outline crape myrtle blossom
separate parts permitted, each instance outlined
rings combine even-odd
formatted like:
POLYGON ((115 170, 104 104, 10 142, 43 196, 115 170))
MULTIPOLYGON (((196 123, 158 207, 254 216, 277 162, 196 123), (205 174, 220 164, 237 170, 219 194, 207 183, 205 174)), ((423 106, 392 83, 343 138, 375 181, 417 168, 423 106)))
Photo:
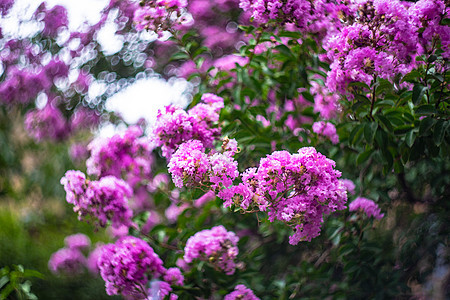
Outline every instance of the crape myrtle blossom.
POLYGON ((420 0, 413 4, 409 9, 409 13, 411 21, 418 30, 418 34, 419 42, 423 52, 431 51, 433 47, 433 40, 441 40, 442 49, 443 51, 442 56, 445 58, 450 58, 450 27, 447 25, 442 25, 440 24, 445 15, 449 15, 450 7, 446 6, 443 0, 420 0))
MULTIPOLYGON (((0 15, 3 16, 7 15, 7 14, 13 5, 14 4, 14 0, 0 0, 0 15)), ((1 33, 0 35, 1 37, 1 33)))
POLYGON ((352 201, 349 205, 349 211, 361 211, 365 213, 368 217, 374 217, 375 219, 379 219, 383 218, 384 214, 381 211, 377 204, 372 200, 366 198, 360 197, 359 197, 352 201))
POLYGON ((191 140, 181 145, 171 158, 168 167, 175 185, 180 188, 184 186, 190 187, 193 186, 207 186, 214 190, 224 187, 228 187, 232 185, 234 179, 240 175, 237 169, 237 163, 232 156, 235 139, 226 143, 230 145, 230 150, 224 146, 225 153, 215 153, 207 155, 203 144, 197 140, 191 140))
POLYGON ((347 200, 347 192, 345 187, 338 179, 342 174, 334 169, 335 163, 311 147, 300 148, 299 153, 291 154, 286 151, 276 151, 261 160, 258 168, 249 168, 242 175, 242 183, 236 186, 232 186, 219 192, 218 196, 223 199, 226 207, 233 204, 247 211, 267 211, 271 222, 278 220, 286 223, 294 229, 294 234, 290 236, 289 243, 295 245, 301 241, 309 241, 320 233, 323 216, 344 208, 347 200))
POLYGON ((339 136, 337 135, 335 126, 332 123, 321 121, 317 122, 315 122, 312 127, 313 131, 319 135, 326 137, 334 144, 337 144, 339 141, 339 136))
POLYGON ((152 140, 156 147, 161 147, 162 155, 168 159, 178 147, 181 144, 192 139, 200 140, 204 146, 209 148, 213 146, 213 141, 220 136, 220 129, 217 125, 219 118, 219 113, 223 106, 223 98, 212 94, 204 94, 201 99, 203 103, 199 103, 187 112, 180 108, 172 105, 166 106, 163 111, 159 110, 156 121, 152 130, 152 140))
POLYGON ((143 137, 143 130, 138 126, 131 126, 122 134, 117 134, 112 137, 107 139, 103 138, 94 139, 88 146, 91 154, 89 158, 86 162, 87 170, 88 174, 100 177, 109 176, 114 176, 118 178, 124 178, 130 186, 134 187, 143 180, 151 180, 151 166, 153 162, 153 157, 151 153, 153 149, 151 142, 147 137, 143 137))
POLYGON ((353 22, 349 22, 337 33, 332 35, 323 45, 326 50, 331 69, 328 73, 327 86, 332 91, 336 91, 351 97, 352 88, 348 85, 353 82, 363 82, 370 86, 373 80, 380 78, 391 80, 398 74, 406 74, 416 66, 415 57, 419 54, 432 50, 433 41, 441 40, 444 58, 449 56, 448 46, 450 38, 450 30, 448 26, 438 25, 445 13, 445 6, 443 0, 423 0, 411 5, 410 2, 385 0, 364 0, 352 2, 348 6, 353 22))
POLYGON ((25 116, 25 128, 30 136, 34 138, 36 141, 49 140, 56 140, 56 141, 64 139, 69 133, 69 131, 66 125, 66 121, 60 110, 53 105, 52 103, 48 103, 44 108, 40 109, 36 109, 28 111, 25 116))
POLYGON ((166 296, 169 296, 168 300, 174 300, 178 299, 178 296, 172 293, 170 293, 172 290, 170 284, 164 281, 158 280, 152 280, 150 284, 150 288, 149 288, 147 293, 148 295, 149 296, 144 299, 147 300, 161 300, 166 299, 166 296))
POLYGON ((248 300, 259 300, 259 298, 254 295, 253 291, 245 286, 245 285, 240 284, 236 286, 234 291, 224 297, 224 300, 237 300, 241 299, 248 300))
POLYGON ((64 241, 67 247, 70 249, 85 250, 89 248, 91 243, 89 237, 83 234, 79 233, 77 234, 71 235, 66 237, 64 241))
POLYGON ((44 28, 42 34, 47 37, 55 38, 62 27, 67 27, 69 22, 66 8, 60 5, 56 5, 50 9, 46 9, 46 4, 44 1, 38 8, 35 13, 35 16, 44 23, 44 28))
POLYGON ((128 227, 133 225, 131 218, 133 214, 128 205, 128 200, 133 194, 130 186, 122 180, 112 176, 106 176, 97 181, 93 181, 87 180, 85 174, 79 171, 75 171, 71 170, 66 172, 65 176, 60 180, 66 192, 66 198, 67 202, 74 205, 74 210, 78 215, 80 220, 84 219, 88 216, 94 218, 94 222, 100 226, 104 227, 110 220, 113 227, 118 228, 123 225, 128 227))
POLYGON ((326 0, 318 0, 314 1, 302 0, 289 0, 285 1, 279 0, 239 0, 239 6, 245 12, 250 14, 251 21, 259 25, 263 25, 272 21, 285 25, 287 30, 295 31, 299 28, 304 33, 311 33, 315 39, 321 41, 328 34, 333 33, 341 26, 340 21, 340 14, 348 14, 348 10, 346 6, 338 1, 326 0))
POLYGON ((128 295, 143 298, 146 294, 146 286, 151 278, 157 278, 166 272, 161 259, 146 242, 138 238, 131 236, 126 236, 117 241, 115 244, 109 244, 102 247, 103 251, 98 260, 98 265, 101 276, 105 282, 107 295, 114 295, 121 294, 126 296, 128 295))
POLYGON ((228 231, 221 225, 212 228, 209 230, 203 230, 190 237, 187 241, 184 251, 185 253, 183 258, 186 263, 190 263, 197 259, 211 263, 216 269, 224 272, 225 274, 230 275, 234 274, 236 267, 235 260, 239 251, 237 247, 237 243, 239 239, 234 232, 228 231))
POLYGON ((182 286, 184 281, 184 277, 182 274, 180 269, 175 267, 173 267, 168 269, 167 269, 163 277, 164 281, 165 281, 173 285, 175 285, 182 286))
POLYGON ((73 248, 62 248, 57 251, 51 255, 50 260, 49 258, 48 266, 51 272, 55 274, 65 274, 69 275, 78 274, 82 273, 84 268, 85 262, 85 258, 79 249, 73 248))
POLYGON ((159 36, 164 31, 170 30, 174 23, 180 23, 184 20, 181 17, 182 11, 187 5, 187 0, 158 0, 154 1, 142 1, 140 6, 134 13, 133 20, 136 26, 135 27, 137 31, 148 30, 156 32, 159 36))
POLYGON ((354 193, 355 195, 355 185, 352 180, 346 179, 339 179, 339 180, 344 187, 346 188, 347 192, 348 193, 353 195, 354 193))
POLYGON ((103 253, 103 249, 104 244, 100 243, 98 243, 93 251, 91 251, 88 257, 86 262, 86 266, 91 273, 98 276, 100 271, 98 265, 98 260, 102 254, 103 253))

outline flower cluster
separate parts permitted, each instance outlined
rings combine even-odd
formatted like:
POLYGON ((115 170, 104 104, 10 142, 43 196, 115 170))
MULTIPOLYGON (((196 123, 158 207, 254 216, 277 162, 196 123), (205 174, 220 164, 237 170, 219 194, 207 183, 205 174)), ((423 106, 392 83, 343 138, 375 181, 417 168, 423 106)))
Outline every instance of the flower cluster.
POLYGON ((49 261, 48 266, 51 271, 56 274, 64 273, 65 274, 78 274, 83 271, 83 267, 85 263, 85 258, 79 250, 66 248, 63 248, 52 254, 49 261))
POLYGON ((36 110, 32 110, 28 112, 25 116, 25 127, 29 135, 33 137, 35 140, 40 141, 46 139, 56 140, 60 140, 66 137, 69 131, 67 130, 66 121, 60 110, 56 108, 50 103, 43 108, 36 110))
POLYGON ((235 271, 236 266, 235 259, 237 256, 239 251, 237 247, 237 243, 239 239, 234 232, 229 232, 222 226, 217 226, 207 230, 203 230, 197 233, 188 239, 184 251, 184 261, 190 264, 193 260, 197 259, 211 263, 215 268, 224 272, 228 275, 232 275, 235 271))
POLYGON ((165 273, 165 269, 162 261, 149 245, 144 241, 138 238, 130 236, 127 236, 117 241, 115 244, 104 245, 102 254, 98 260, 98 266, 102 277, 105 282, 107 295, 113 295, 120 294, 141 297, 147 294, 146 286, 151 278, 156 278, 165 273))
POLYGON ((83 268, 86 263, 86 259, 81 251, 89 248, 90 244, 90 239, 86 235, 79 233, 71 236, 67 236, 65 240, 66 247, 59 249, 57 252, 53 253, 49 260, 48 265, 49 269, 55 274, 59 274, 63 273, 68 275, 71 274, 78 274, 82 272, 83 268))
POLYGON ((55 38, 59 32, 60 28, 67 27, 69 22, 66 8, 60 5, 56 5, 50 9, 47 9, 44 1, 38 8, 35 13, 38 19, 42 20, 44 24, 44 28, 42 34, 47 37, 55 38))
POLYGON ((19 69, 15 67, 10 67, 7 72, 6 78, 0 85, 0 100, 2 103, 9 104, 28 103, 34 99, 38 94, 41 91, 49 87, 49 83, 48 79, 44 71, 36 72, 24 69, 19 69))
POLYGON ((89 181, 82 172, 70 170, 66 172, 65 176, 60 180, 66 192, 66 198, 67 202, 74 205, 74 211, 78 213, 79 219, 83 219, 87 216, 91 216, 95 218, 95 223, 105 227, 109 219, 113 227, 118 228, 123 225, 128 226, 132 225, 131 219, 133 214, 128 205, 128 200, 132 195, 132 190, 128 184, 122 180, 112 176, 107 176, 102 178, 98 181, 89 181))
POLYGON ((312 80, 310 91, 314 98, 314 112, 320 112, 320 117, 327 120, 331 119, 335 117, 339 108, 339 104, 338 102, 339 96, 334 93, 330 93, 327 87, 323 86, 316 82, 312 80))
POLYGON ((282 19, 286 22, 294 22, 304 28, 310 19, 311 3, 306 0, 295 1, 291 0, 286 1, 276 0, 258 1, 252 0, 240 0, 239 7, 246 11, 251 11, 251 18, 256 22, 260 24, 267 23, 269 20, 282 19))
MULTIPOLYGON (((215 153, 211 155, 206 154, 202 143, 197 140, 191 140, 181 144, 170 160, 168 167, 173 179, 175 185, 180 188, 184 185, 189 186, 210 185, 212 189, 218 189, 222 187, 228 187, 233 184, 233 180, 239 175, 237 168, 237 163, 233 158, 234 151, 232 150, 221 153, 215 153)), ((231 144, 235 143, 234 139, 231 144)))
POLYGON ((177 22, 181 22, 181 15, 182 11, 187 5, 187 0, 157 0, 155 1, 142 1, 141 7, 135 11, 133 20, 136 25, 136 30, 140 31, 145 30, 153 31, 159 34, 170 29, 172 24, 177 22))
POLYGON ((90 239, 85 235, 80 233, 78 234, 70 235, 65 238, 65 243, 68 248, 72 249, 85 250, 89 248, 90 246, 90 239))
POLYGON ((433 51, 432 41, 441 40, 444 57, 448 57, 449 53, 448 47, 450 39, 450 30, 448 26, 438 25, 445 13, 445 6, 443 0, 422 0, 410 6, 409 2, 384 0, 364 0, 349 4, 348 8, 354 22, 349 22, 338 32, 329 38, 324 47, 327 51, 328 58, 331 63, 331 70, 328 74, 327 85, 331 91, 338 91, 351 97, 349 84, 353 82, 362 82, 369 85, 377 78, 392 80, 397 73, 405 74, 416 66, 415 56, 426 51, 433 51))
POLYGON ((203 103, 199 103, 187 112, 180 108, 170 105, 165 107, 165 112, 159 111, 157 117, 153 130, 153 141, 157 147, 161 147, 163 156, 169 159, 178 146, 184 142, 194 139, 201 141, 205 147, 213 147, 213 142, 220 134, 220 129, 215 125, 219 119, 219 113, 223 106, 223 99, 213 94, 203 94, 202 99, 203 103))
POLYGON ((122 134, 117 134, 108 139, 98 138, 92 141, 88 146, 91 154, 89 158, 86 162, 88 174, 100 177, 109 176, 114 176, 118 178, 122 177, 133 187, 139 182, 144 179, 149 180, 151 176, 151 166, 153 158, 151 153, 153 149, 148 138, 142 137, 143 131, 139 126, 131 126, 122 134))
POLYGON ((380 209, 376 203, 372 200, 366 198, 360 197, 359 197, 352 201, 349 205, 349 211, 361 211, 365 213, 368 217, 372 217, 372 215, 375 219, 379 219, 383 218, 384 214, 382 214, 380 209))
POLYGON ((334 169, 335 163, 311 147, 300 148, 297 154, 291 154, 286 151, 276 151, 261 160, 258 168, 251 168, 242 174, 242 183, 221 191, 218 196, 225 201, 224 206, 234 205, 239 206, 245 210, 268 211, 270 221, 279 220, 293 227, 294 233, 290 238, 290 243, 294 245, 300 241, 309 240, 319 235, 323 216, 335 211, 344 209, 347 198, 346 189, 338 179, 342 174, 334 169))
POLYGON ((337 144, 339 141, 339 136, 337 135, 335 126, 332 123, 321 121, 317 122, 315 122, 312 127, 313 131, 319 135, 321 135, 328 138, 333 144, 337 144))
POLYGON ((425 53, 429 52, 433 50, 433 40, 441 40, 443 53, 442 54, 444 58, 450 58, 450 30, 449 26, 440 24, 444 16, 449 14, 450 8, 445 4, 443 0, 420 0, 413 4, 409 9, 411 21, 418 30, 418 37, 421 50, 425 53))
POLYGON ((255 296, 252 290, 248 288, 244 285, 241 284, 236 286, 234 291, 224 297, 224 300, 236 300, 240 299, 251 300, 259 300, 259 298, 255 296))

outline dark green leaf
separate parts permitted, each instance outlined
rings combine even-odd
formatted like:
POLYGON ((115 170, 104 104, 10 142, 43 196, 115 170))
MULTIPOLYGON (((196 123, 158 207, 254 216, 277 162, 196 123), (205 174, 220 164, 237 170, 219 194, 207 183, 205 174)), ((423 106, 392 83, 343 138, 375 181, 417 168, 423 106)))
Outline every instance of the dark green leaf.
POLYGON ((434 143, 435 141, 436 146, 440 146, 444 138, 446 132, 450 123, 449 121, 439 120, 438 120, 434 128, 433 137, 434 143))
POLYGON ((428 135, 429 131, 435 123, 436 121, 435 119, 430 117, 427 117, 422 120, 421 120, 419 128, 419 136, 428 135))
POLYGON ((360 165, 368 160, 373 152, 374 152, 374 149, 369 149, 359 154, 356 159, 356 164, 357 166, 360 165))
POLYGON ((405 139, 405 141, 408 146, 408 147, 412 147, 413 143, 414 145, 415 137, 416 137, 413 130, 411 130, 406 134, 405 139))
POLYGON ((419 84, 417 84, 413 87, 412 100, 415 105, 418 105, 421 101, 423 97, 426 90, 426 87, 423 86, 419 84))
POLYGON ((429 115, 437 113, 437 111, 433 105, 422 105, 418 107, 417 108, 415 111, 416 114, 423 115, 429 115))
POLYGON ((376 131, 378 127, 378 125, 376 122, 372 122, 370 123, 366 123, 364 127, 364 136, 367 142, 371 145, 373 142, 376 131))

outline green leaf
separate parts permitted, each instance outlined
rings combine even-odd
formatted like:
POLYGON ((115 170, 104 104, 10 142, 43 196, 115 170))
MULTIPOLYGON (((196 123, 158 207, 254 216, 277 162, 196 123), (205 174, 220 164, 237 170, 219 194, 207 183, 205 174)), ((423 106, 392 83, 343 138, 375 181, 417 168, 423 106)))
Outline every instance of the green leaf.
POLYGON ((378 128, 378 124, 375 122, 369 122, 371 123, 366 123, 364 127, 364 136, 366 140, 370 145, 373 144, 374 137, 377 129, 378 128))
POLYGON ((437 56, 435 55, 430 55, 428 59, 427 60, 428 63, 431 63, 437 60, 437 56))
POLYGON ((171 56, 170 61, 179 60, 187 60, 189 59, 189 55, 187 53, 183 52, 177 52, 175 53, 171 56))
POLYGON ((414 128, 414 126, 410 124, 407 124, 399 126, 396 128, 395 127, 394 134, 399 135, 405 134, 407 132, 414 128))
POLYGON ((415 105, 418 105, 421 101, 423 97, 426 90, 426 87, 423 86, 419 84, 417 84, 413 87, 412 100, 415 105))
POLYGON ((449 121, 439 120, 438 120, 434 128, 433 137, 434 143, 435 141, 436 146, 440 146, 444 138, 446 132, 450 123, 449 121))
POLYGON ((428 105, 428 104, 426 105, 422 105, 416 108, 415 113, 421 115, 427 115, 436 114, 437 112, 437 111, 433 105, 428 105))
POLYGON ((405 75, 401 81, 402 82, 413 82, 411 83, 417 82, 420 75, 419 71, 415 70, 414 70, 409 73, 405 75))
POLYGON ((292 58, 294 57, 290 49, 291 48, 289 48, 285 45, 279 45, 275 47, 274 48, 274 49, 288 57, 292 58))
POLYGON ((369 159, 371 155, 374 151, 374 149, 369 149, 359 154, 356 159, 356 165, 358 166, 365 162, 369 159))
POLYGON ((430 117, 426 117, 425 119, 421 120, 419 127, 419 136, 428 135, 430 129, 432 128, 436 121, 435 119, 430 117))
POLYGON ((349 139, 351 145, 354 145, 362 136, 364 129, 364 124, 360 124, 354 128, 350 134, 349 139))
POLYGON ((411 130, 406 134, 405 139, 405 141, 408 146, 409 147, 411 148, 414 143, 416 137, 413 130, 411 130))
POLYGON ((392 131, 393 129, 393 127, 388 118, 387 118, 383 115, 376 115, 375 118, 379 120, 386 128, 388 131, 392 131))

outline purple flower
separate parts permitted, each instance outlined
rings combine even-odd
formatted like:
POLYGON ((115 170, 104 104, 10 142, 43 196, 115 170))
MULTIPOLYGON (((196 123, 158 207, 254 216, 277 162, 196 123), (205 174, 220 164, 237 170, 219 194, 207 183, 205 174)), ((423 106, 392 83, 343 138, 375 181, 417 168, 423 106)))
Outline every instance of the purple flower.
POLYGON ((181 272, 179 268, 177 268, 173 267, 166 270, 166 272, 163 277, 165 281, 171 284, 171 285, 175 285, 182 286, 184 281, 184 277, 181 272))
POLYGON ((355 194, 355 185, 352 180, 346 179, 338 179, 345 188, 349 194, 355 194))
POLYGON ((48 263, 48 267, 53 273, 58 274, 63 273, 69 275, 78 274, 83 271, 83 267, 85 263, 85 258, 82 254, 78 249, 71 249, 63 248, 52 254, 48 263))
POLYGON ((172 156, 168 165, 168 171, 172 174, 172 178, 175 185, 180 188, 184 185, 189 186, 193 186, 205 181, 205 178, 210 169, 210 165, 202 143, 197 140, 191 140, 182 144, 181 144, 176 152, 172 156))
POLYGON ((279 220, 294 228, 294 233, 290 238, 290 243, 294 245, 301 241, 309 241, 320 233, 323 216, 335 211, 344 209, 347 198, 346 188, 337 180, 341 175, 340 171, 334 170, 335 163, 311 147, 300 148, 297 154, 291 154, 286 151, 276 151, 261 160, 258 168, 251 168, 242 174, 242 183, 220 191, 218 195, 225 201, 223 206, 227 207, 234 204, 244 209, 268 211, 269 221, 279 220))
POLYGON ((68 20, 67 11, 65 7, 58 5, 56 5, 52 8, 48 10, 45 9, 45 3, 43 8, 41 8, 44 12, 44 16, 43 20, 45 27, 44 25, 43 35, 49 37, 53 38, 57 36, 58 32, 61 27, 68 27, 68 20))
POLYGON ((252 290, 248 288, 244 285, 241 284, 236 286, 234 291, 229 294, 225 296, 224 300, 236 300, 240 299, 245 300, 259 300, 259 298, 255 296, 252 290))
POLYGON ((98 261, 103 252, 103 244, 97 244, 95 248, 89 255, 87 259, 86 265, 89 271, 93 274, 98 275, 100 272, 100 270, 98 266, 98 261))
POLYGON ((313 131, 314 132, 318 134, 326 137, 330 139, 330 140, 333 144, 337 144, 339 141, 339 136, 337 135, 335 126, 331 123, 322 121, 318 122, 315 122, 312 127, 313 131))
POLYGON ((88 145, 91 155, 86 162, 87 170, 88 174, 102 177, 111 175, 120 178, 123 176, 129 185, 134 187, 143 180, 150 180, 151 174, 151 166, 153 162, 153 157, 151 153, 153 148, 148 138, 142 137, 143 131, 139 126, 131 126, 122 134, 118 134, 108 139, 99 138, 94 140, 88 145))
POLYGON ((185 249, 184 260, 186 263, 190 263, 194 260, 197 259, 209 262, 217 269, 222 271, 228 275, 232 275, 235 271, 236 266, 235 261, 239 251, 237 247, 237 243, 239 239, 234 232, 229 232, 222 226, 217 226, 207 230, 203 230, 190 237, 187 241, 185 249))
POLYGON ((28 112, 25 116, 25 127, 31 137, 33 137, 37 142, 47 139, 56 140, 60 140, 66 137, 69 133, 68 129, 66 125, 66 121, 60 110, 56 108, 49 102, 43 109, 37 110, 32 110, 28 112))
POLYGON ((61 182, 66 192, 66 201, 74 205, 74 210, 78 215, 80 220, 88 216, 92 216, 97 224, 102 227, 106 226, 108 220, 111 221, 113 227, 117 228, 123 225, 130 227, 133 224, 131 220, 133 214, 128 205, 128 200, 132 195, 132 190, 128 184, 122 180, 112 176, 107 176, 102 178, 98 181, 88 181, 83 173, 79 171, 67 171, 61 182))
POLYGON ((33 100, 38 94, 40 92, 49 87, 48 79, 43 72, 38 73, 17 69, 16 67, 12 67, 8 70, 6 79, 0 84, 0 102, 13 105, 20 104, 26 104, 33 100))
POLYGON ((66 237, 64 241, 66 245, 69 249, 84 250, 89 248, 91 243, 89 237, 83 234, 79 233, 77 234, 71 235, 66 237))
POLYGON ((102 277, 105 282, 107 295, 113 295, 119 294, 140 297, 146 294, 145 287, 150 279, 156 278, 165 273, 162 261, 149 245, 144 241, 136 237, 128 236, 121 239, 114 244, 104 245, 102 254, 98 260, 98 266, 102 277))
POLYGON ((0 14, 3 16, 7 15, 7 14, 13 5, 14 4, 14 0, 0 0, 0 14))
POLYGON ((361 211, 365 213, 368 217, 372 217, 372 216, 376 219, 381 219, 385 215, 381 213, 380 209, 376 203, 372 200, 366 198, 360 197, 359 197, 352 201, 349 205, 349 211, 361 211))

